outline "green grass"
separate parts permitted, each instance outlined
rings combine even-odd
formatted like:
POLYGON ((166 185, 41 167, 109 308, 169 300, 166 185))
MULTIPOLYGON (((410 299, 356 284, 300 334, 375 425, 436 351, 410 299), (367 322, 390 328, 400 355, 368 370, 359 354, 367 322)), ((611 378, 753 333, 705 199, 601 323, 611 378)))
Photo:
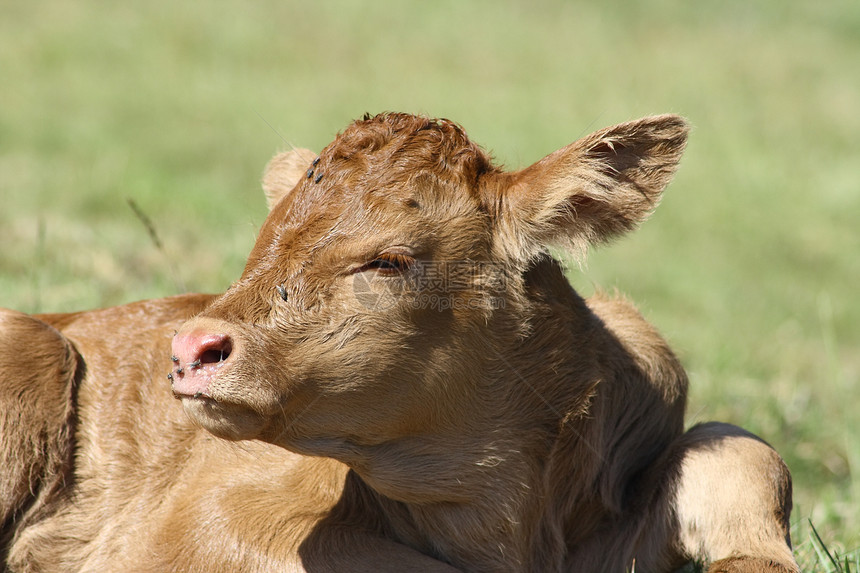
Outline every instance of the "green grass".
POLYGON ((598 127, 652 113, 677 112, 689 118, 695 129, 680 172, 656 215, 637 233, 593 254, 582 270, 572 265, 571 279, 587 295, 595 284, 627 292, 670 339, 692 374, 691 422, 718 419, 746 426, 772 443, 786 458, 795 479, 794 539, 806 570, 829 571, 811 536, 810 519, 828 549, 856 558, 860 540, 860 179, 860 4, 853 0, 814 3, 801 0, 698 2, 489 2, 309 2, 111 3, 46 1, 5 3, 0 12, 0 305, 28 311, 60 311, 110 305, 189 290, 220 291, 238 276, 265 212, 258 176, 270 156, 290 143, 319 149, 352 119, 367 111, 412 111, 453 118, 508 167, 524 165, 598 127), (129 198, 150 218, 165 247, 159 251, 128 203, 129 198))

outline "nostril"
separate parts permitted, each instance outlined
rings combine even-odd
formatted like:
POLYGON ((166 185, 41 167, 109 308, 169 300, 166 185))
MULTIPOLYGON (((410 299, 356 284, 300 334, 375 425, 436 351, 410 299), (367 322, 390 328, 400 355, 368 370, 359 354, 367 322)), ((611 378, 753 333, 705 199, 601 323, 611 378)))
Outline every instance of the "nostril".
POLYGON ((229 357, 232 350, 232 345, 228 339, 216 347, 208 348, 201 353, 199 358, 201 365, 217 363, 225 361, 229 357))
POLYGON ((173 341, 173 353, 180 370, 184 367, 189 369, 193 369, 206 365, 218 364, 227 360, 233 351, 233 343, 231 337, 225 334, 217 333, 202 333, 198 331, 176 336, 173 341))
POLYGON ((225 361, 229 356, 232 350, 232 341, 230 337, 224 334, 209 334, 198 337, 196 347, 194 350, 195 360, 199 365, 213 364, 225 361))

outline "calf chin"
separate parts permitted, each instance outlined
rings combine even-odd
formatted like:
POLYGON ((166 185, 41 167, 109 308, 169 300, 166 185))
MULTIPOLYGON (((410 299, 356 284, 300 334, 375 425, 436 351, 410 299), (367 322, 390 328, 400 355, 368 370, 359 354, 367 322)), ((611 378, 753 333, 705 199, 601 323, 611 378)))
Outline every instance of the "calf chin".
POLYGON ((183 397, 182 401, 184 410, 192 420, 199 426, 218 437, 233 441, 258 438, 264 435, 265 431, 269 425, 268 418, 247 408, 231 404, 220 403, 210 398, 183 397))

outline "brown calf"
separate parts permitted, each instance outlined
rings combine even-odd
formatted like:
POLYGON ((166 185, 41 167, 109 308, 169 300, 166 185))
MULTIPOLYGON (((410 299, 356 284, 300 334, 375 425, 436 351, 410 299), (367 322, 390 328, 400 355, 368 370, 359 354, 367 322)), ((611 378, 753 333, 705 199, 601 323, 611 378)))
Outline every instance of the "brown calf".
POLYGON ((240 279, 222 296, 187 295, 83 313, 32 317, 12 312, 0 314, 0 502, 3 556, 10 571, 669 571, 694 558, 710 563, 711 571, 798 571, 787 542, 791 492, 789 473, 778 455, 760 439, 736 427, 712 422, 683 431, 687 378, 666 343, 626 300, 599 295, 585 302, 573 291, 545 246, 563 243, 578 252, 634 228, 652 211, 676 167, 686 142, 687 126, 679 116, 651 117, 598 131, 517 172, 503 172, 451 122, 389 113, 351 124, 319 157, 299 149, 275 157, 263 178, 271 210, 240 279))

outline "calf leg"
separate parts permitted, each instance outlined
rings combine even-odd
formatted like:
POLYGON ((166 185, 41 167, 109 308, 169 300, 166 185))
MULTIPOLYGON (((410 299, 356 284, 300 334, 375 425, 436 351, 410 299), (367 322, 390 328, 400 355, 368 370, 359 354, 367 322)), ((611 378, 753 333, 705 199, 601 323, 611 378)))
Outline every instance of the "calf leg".
POLYGON ((74 413, 74 390, 77 375, 81 372, 79 356, 69 341, 53 328, 35 318, 22 313, 0 309, 0 563, 2 563, 11 538, 26 520, 34 519, 50 495, 63 484, 72 453, 72 420, 74 413))
POLYGON ((681 437, 674 454, 678 479, 672 505, 676 522, 677 544, 684 556, 710 563, 709 573, 779 573, 800 572, 790 550, 789 517, 791 506, 791 480, 789 472, 779 455, 762 440, 738 427, 720 423, 709 423, 694 427, 681 437))

